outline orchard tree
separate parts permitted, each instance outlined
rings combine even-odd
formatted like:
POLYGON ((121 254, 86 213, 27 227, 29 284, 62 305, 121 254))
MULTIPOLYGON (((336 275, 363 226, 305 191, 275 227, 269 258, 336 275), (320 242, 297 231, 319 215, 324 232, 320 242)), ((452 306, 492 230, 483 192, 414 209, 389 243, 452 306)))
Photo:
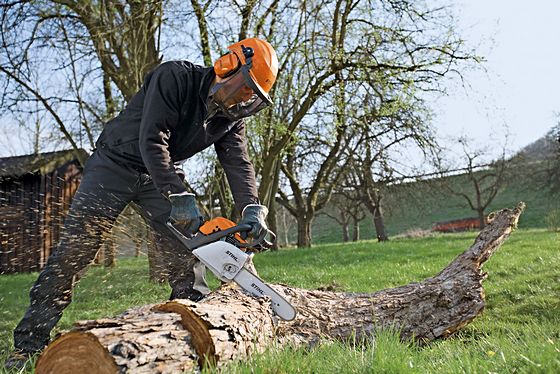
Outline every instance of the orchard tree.
POLYGON ((493 150, 490 146, 478 147, 472 146, 472 141, 465 137, 461 137, 456 140, 461 148, 461 154, 458 162, 461 167, 454 170, 461 170, 465 173, 455 176, 449 175, 449 168, 443 168, 442 171, 443 178, 441 180, 445 189, 453 195, 460 197, 470 209, 476 212, 479 220, 479 227, 484 228, 486 224, 486 217, 485 212, 496 196, 498 192, 502 190, 506 182, 506 177, 509 170, 509 162, 506 156, 506 151, 507 137, 498 157, 492 160, 492 154, 493 150))
POLYGON ((154 1, 122 2, 98 2, 63 0, 41 1, 27 1, 23 0, 5 4, 0 9, 2 15, 1 32, 0 69, 3 90, 1 94, 3 113, 18 118, 23 122, 32 115, 40 115, 44 122, 55 124, 48 129, 42 129, 52 136, 58 134, 74 149, 86 148, 93 149, 95 139, 102 128, 104 121, 111 117, 139 88, 145 74, 161 61, 159 50, 159 32, 162 22, 162 2, 154 1))
MULTIPOLYGON (((148 0, 129 2, 122 0, 96 2, 72 0, 22 0, 2 5, 0 65, 1 95, 4 113, 24 120, 37 113, 41 119, 41 133, 56 136, 72 148, 92 148, 104 122, 116 113, 139 87, 146 73, 164 59, 185 58, 208 65, 225 51, 226 46, 245 37, 261 37, 267 39, 278 52, 280 67, 277 83, 271 93, 275 105, 247 121, 251 152, 259 179, 259 196, 270 209, 269 224, 275 230, 275 200, 291 205, 298 223, 298 246, 311 245, 310 227, 315 214, 330 198, 333 186, 340 181, 340 170, 349 159, 344 156, 357 145, 350 125, 358 115, 367 92, 413 91, 420 96, 424 91, 440 91, 442 78, 460 71, 467 64, 478 60, 455 31, 451 9, 405 0, 289 0, 241 1, 193 0, 189 2, 148 0), (367 90, 359 84, 375 79, 367 90), (287 200, 281 196, 294 196, 287 200)), ((231 211, 231 197, 219 167, 214 167, 197 179, 197 174, 189 175, 192 186, 205 186, 196 190, 212 207, 217 199, 223 215, 231 211)))

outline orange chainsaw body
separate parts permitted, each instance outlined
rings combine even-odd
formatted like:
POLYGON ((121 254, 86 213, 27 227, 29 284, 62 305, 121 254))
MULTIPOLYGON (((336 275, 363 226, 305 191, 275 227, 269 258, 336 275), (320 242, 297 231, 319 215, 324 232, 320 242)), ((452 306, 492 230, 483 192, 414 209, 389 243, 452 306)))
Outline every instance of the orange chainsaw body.
MULTIPOLYGON (((201 226, 199 230, 202 234, 207 235, 230 228, 236 226, 236 223, 226 218, 222 217, 216 217, 206 222, 201 226)), ((244 244, 248 242, 243 239, 239 233, 235 233, 233 237, 240 243, 244 244)))

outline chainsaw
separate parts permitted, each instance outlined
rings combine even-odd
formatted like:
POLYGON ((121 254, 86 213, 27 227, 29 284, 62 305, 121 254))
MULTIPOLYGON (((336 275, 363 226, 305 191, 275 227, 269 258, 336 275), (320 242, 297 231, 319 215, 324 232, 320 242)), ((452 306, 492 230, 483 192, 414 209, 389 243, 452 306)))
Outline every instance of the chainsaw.
POLYGON ((252 227, 246 223, 238 225, 222 216, 209 221, 202 225, 197 233, 189 238, 173 226, 172 222, 168 221, 167 225, 183 246, 203 263, 218 278, 225 283, 235 282, 244 290, 255 297, 269 296, 273 310, 281 319, 289 321, 295 318, 296 312, 293 306, 255 274, 246 267, 254 254, 272 247, 275 236, 270 230, 265 231, 261 236, 250 241, 243 239, 240 233, 250 231, 252 227), (268 235, 272 238, 272 242, 266 239, 268 235))

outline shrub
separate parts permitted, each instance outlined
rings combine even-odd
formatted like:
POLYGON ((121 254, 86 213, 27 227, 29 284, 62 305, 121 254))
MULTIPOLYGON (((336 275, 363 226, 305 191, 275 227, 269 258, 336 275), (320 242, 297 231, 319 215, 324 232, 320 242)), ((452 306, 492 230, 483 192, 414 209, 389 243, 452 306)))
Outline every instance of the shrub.
POLYGON ((549 211, 545 217, 545 222, 547 226, 547 228, 551 231, 560 231, 560 208, 549 211))

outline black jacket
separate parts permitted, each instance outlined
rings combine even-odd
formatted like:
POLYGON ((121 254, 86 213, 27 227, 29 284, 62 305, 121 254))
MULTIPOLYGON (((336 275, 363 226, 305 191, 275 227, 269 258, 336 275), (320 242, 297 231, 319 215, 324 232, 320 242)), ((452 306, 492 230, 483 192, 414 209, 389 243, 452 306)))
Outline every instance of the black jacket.
POLYGON ((165 196, 185 191, 185 187, 175 170, 175 165, 214 144, 218 158, 226 173, 238 211, 248 204, 258 202, 255 174, 247 152, 247 143, 243 121, 232 122, 224 117, 213 117, 210 121, 205 120, 207 110, 205 102, 212 82, 215 76, 213 69, 198 66, 186 61, 171 61, 160 65, 147 75, 141 88, 131 99, 127 106, 118 116, 107 123, 96 144, 97 147, 109 153, 119 162, 140 171, 149 173, 159 191, 165 196))

